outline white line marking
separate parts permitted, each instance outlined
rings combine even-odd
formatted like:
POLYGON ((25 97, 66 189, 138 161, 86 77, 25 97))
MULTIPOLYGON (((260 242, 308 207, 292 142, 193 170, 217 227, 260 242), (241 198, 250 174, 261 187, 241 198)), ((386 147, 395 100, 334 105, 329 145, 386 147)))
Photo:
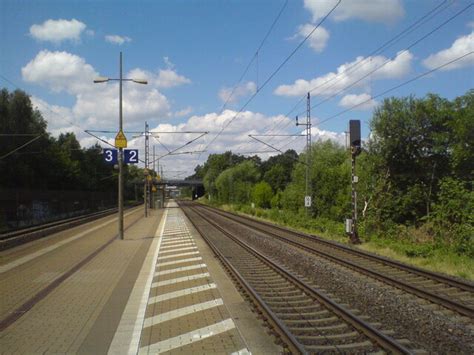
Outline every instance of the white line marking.
POLYGON ((205 268, 208 266, 207 265, 203 263, 203 264, 192 265, 190 266, 180 267, 172 269, 155 272, 154 277, 158 276, 176 273, 179 272, 192 270, 205 268))
POLYGON ((180 265, 178 264, 185 263, 195 261, 200 261, 203 259, 200 257, 194 257, 196 258, 191 258, 183 259, 175 261, 166 262, 160 263, 157 264, 157 267, 167 266, 170 265, 180 265))
POLYGON ((221 298, 201 303, 177 309, 157 315, 152 317, 146 318, 143 324, 144 328, 149 327, 171 320, 201 311, 211 309, 223 305, 223 300, 221 298))
POLYGON ((244 349, 241 349, 237 351, 231 353, 231 355, 249 355, 253 354, 246 348, 242 348, 244 349))
POLYGON ((180 252, 189 251, 199 249, 195 246, 187 246, 189 247, 185 247, 173 249, 164 250, 160 250, 160 255, 166 253, 167 255, 171 253, 180 252))
POLYGON ((185 289, 160 295, 153 297, 150 298, 148 302, 149 305, 152 304, 184 296, 213 289, 217 288, 216 284, 212 283, 200 286, 185 289))
POLYGON ((209 273, 205 273, 182 277, 164 281, 156 282, 152 284, 152 288, 161 287, 159 286, 164 286, 177 283, 200 279, 210 277, 209 273))
POLYGON ((160 257, 157 259, 160 261, 174 258, 184 256, 196 255, 200 253, 197 251, 193 251, 195 252, 190 252, 177 254, 168 256, 160 257))
POLYGON ((168 210, 166 210, 155 233, 155 237, 160 237, 154 239, 144 261, 138 277, 123 313, 115 334, 108 351, 108 354, 124 354, 122 353, 135 354, 138 352, 143 322, 145 317, 145 313, 150 291, 150 286, 153 280, 154 269, 156 264, 157 259, 163 232, 167 217, 168 210))
POLYGON ((184 243, 178 243, 171 245, 164 246, 162 245, 160 249, 162 252, 165 251, 172 250, 178 247, 195 246, 195 243, 191 242, 186 242, 184 243))
MULTIPOLYGON (((80 238, 117 220, 117 218, 114 218, 109 221, 103 223, 66 239, 58 242, 52 245, 13 261, 7 264, 0 266, 0 274, 10 270, 18 266, 28 262, 32 260, 56 249, 77 239, 80 238)), ((138 211, 135 210, 124 215, 127 216, 138 211)))
POLYGON ((148 346, 142 347, 139 352, 140 354, 151 353, 158 353, 168 351, 188 345, 194 342, 199 341, 212 336, 234 329, 235 325, 232 319, 227 319, 217 323, 213 324, 209 326, 205 327, 171 338, 164 340, 148 346))

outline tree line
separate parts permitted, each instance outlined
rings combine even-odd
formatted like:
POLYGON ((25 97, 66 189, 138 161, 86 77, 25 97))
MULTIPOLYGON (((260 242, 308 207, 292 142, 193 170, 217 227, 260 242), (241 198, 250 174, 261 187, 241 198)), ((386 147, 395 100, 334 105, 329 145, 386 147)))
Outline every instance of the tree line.
MULTIPOLYGON (((62 133, 57 137, 52 136, 47 130, 47 122, 38 110, 34 108, 29 97, 25 92, 18 90, 11 92, 4 88, 0 93, 0 157, 6 156, 0 160, 0 187, 6 189, 57 190, 88 191, 102 191, 116 193, 118 175, 113 166, 105 164, 102 155, 102 147, 98 144, 85 148, 81 147, 74 133, 62 133), (15 150, 37 136, 38 138, 30 144, 19 150, 15 150)), ((141 170, 134 166, 126 166, 125 173, 127 184, 125 190, 125 198, 131 200, 135 199, 135 188, 132 182, 143 178, 141 170)))
MULTIPOLYGON (((361 235, 366 238, 378 235, 388 235, 394 238, 403 238, 408 228, 416 229, 432 242, 452 247, 459 253, 474 255, 474 89, 450 101, 432 93, 421 99, 413 96, 398 98, 387 98, 376 108, 370 121, 371 133, 357 159, 358 191, 358 211, 361 235)), ((305 152, 298 154, 292 149, 263 161, 257 156, 246 157, 227 152, 220 154, 212 154, 203 165, 198 165, 192 178, 202 178, 207 198, 213 203, 234 205, 245 212, 269 216, 284 223, 298 221, 300 226, 334 230, 343 234, 343 220, 351 215, 351 196, 350 189, 351 169, 349 152, 345 148, 331 141, 317 141, 311 147, 310 185, 313 204, 307 213, 304 206, 305 180, 305 152)))

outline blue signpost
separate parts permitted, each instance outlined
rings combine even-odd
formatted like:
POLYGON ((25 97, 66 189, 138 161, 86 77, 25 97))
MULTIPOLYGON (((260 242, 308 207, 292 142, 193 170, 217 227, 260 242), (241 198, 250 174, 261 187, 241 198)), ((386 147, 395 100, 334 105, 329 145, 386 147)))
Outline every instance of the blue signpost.
POLYGON ((139 160, 138 159, 138 149, 125 149, 124 152, 124 163, 127 164, 138 164, 139 160))
MULTIPOLYGON (((138 164, 139 160, 138 149, 124 149, 124 163, 127 164, 138 164)), ((116 149, 103 149, 103 153, 104 161, 108 164, 117 164, 118 162, 118 150, 116 149)))
POLYGON ((104 161, 108 164, 117 164, 118 162, 118 153, 117 149, 103 149, 103 153, 104 161))

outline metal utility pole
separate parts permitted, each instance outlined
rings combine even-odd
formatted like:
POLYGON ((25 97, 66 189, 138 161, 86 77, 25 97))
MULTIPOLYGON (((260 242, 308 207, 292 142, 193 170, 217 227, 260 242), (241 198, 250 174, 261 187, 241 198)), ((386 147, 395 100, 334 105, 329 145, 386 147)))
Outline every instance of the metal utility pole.
POLYGON ((147 84, 147 81, 142 79, 124 79, 122 72, 122 52, 120 52, 119 69, 120 75, 118 79, 114 79, 105 77, 101 77, 94 79, 94 83, 101 83, 111 81, 119 81, 119 132, 116 138, 116 146, 117 146, 118 136, 123 145, 119 145, 118 160, 119 175, 118 184, 118 223, 119 221, 118 232, 119 238, 123 240, 124 238, 124 226, 123 203, 123 187, 124 183, 123 166, 123 148, 127 146, 125 137, 123 133, 123 113, 122 87, 123 81, 132 81, 139 84, 147 84))
POLYGON ((305 188, 305 207, 307 208, 307 212, 309 215, 309 210, 312 204, 311 197, 310 175, 311 157, 311 113, 310 94, 308 91, 307 98, 307 108, 306 123, 299 123, 297 115, 296 120, 296 126, 305 126, 306 130, 306 167, 305 188))
POLYGON ((149 216, 148 215, 148 180, 150 175, 148 170, 149 164, 149 134, 148 129, 149 127, 147 122, 145 122, 145 172, 144 191, 145 213, 145 217, 149 216))

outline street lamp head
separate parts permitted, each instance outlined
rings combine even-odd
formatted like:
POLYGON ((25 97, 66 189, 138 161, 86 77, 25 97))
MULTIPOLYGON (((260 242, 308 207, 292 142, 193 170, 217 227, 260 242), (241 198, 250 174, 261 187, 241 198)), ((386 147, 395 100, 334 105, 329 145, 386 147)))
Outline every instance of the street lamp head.
POLYGON ((105 77, 99 77, 95 78, 93 82, 96 83, 100 83, 109 81, 109 78, 105 77))
POLYGON ((144 84, 144 85, 148 84, 147 80, 141 79, 132 79, 133 82, 140 84, 144 84))

